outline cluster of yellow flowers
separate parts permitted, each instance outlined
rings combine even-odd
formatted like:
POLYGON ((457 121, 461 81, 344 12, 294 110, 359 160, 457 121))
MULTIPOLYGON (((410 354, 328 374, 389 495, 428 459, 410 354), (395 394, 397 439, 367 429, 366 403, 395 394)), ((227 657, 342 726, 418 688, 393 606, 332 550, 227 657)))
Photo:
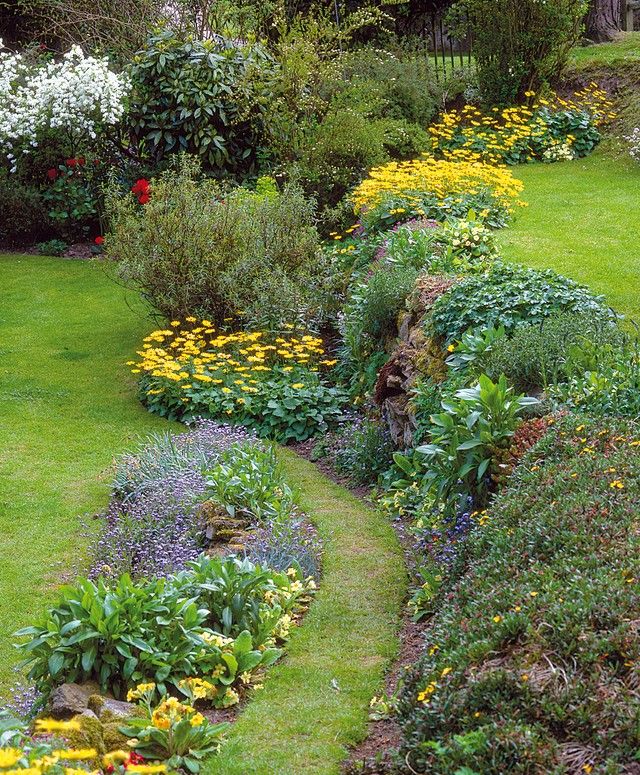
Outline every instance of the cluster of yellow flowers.
MULTIPOLYGON (((433 152, 447 160, 469 162, 481 160, 490 164, 517 163, 527 148, 537 145, 544 146, 548 151, 542 154, 547 160, 570 158, 571 149, 577 138, 569 132, 561 139, 554 139, 549 133, 550 122, 553 116, 572 113, 576 115, 587 113, 591 116, 591 124, 595 127, 614 117, 613 106, 606 93, 592 82, 588 87, 576 93, 572 99, 566 99, 554 94, 549 100, 540 98, 530 105, 522 105, 500 109, 495 107, 486 114, 471 104, 461 109, 445 112, 439 121, 429 127, 433 152)), ((534 97, 534 92, 528 92, 527 97, 534 97)))
POLYGON ((179 722, 185 717, 189 717, 189 722, 192 727, 199 726, 205 723, 206 718, 192 706, 181 702, 176 697, 168 697, 157 706, 152 714, 152 725, 158 729, 167 730, 179 722))
MULTIPOLYGON (((437 690, 439 685, 438 683, 438 679, 434 679, 428 683, 426 687, 418 693, 417 698, 418 701, 424 704, 429 704, 431 697, 437 690)), ((452 672, 453 668, 449 667, 445 667, 441 672, 439 678, 442 679, 452 672)))
MULTIPOLYGON (((321 359, 325 352, 320 338, 306 334, 297 334, 294 325, 286 325, 287 331, 278 337, 262 331, 230 333, 216 330, 210 321, 187 317, 185 325, 176 320, 171 322, 171 328, 156 330, 144 339, 143 349, 138 352, 142 360, 128 362, 135 374, 143 373, 168 383, 175 383, 185 390, 204 385, 225 394, 235 394, 238 402, 244 403, 247 395, 258 393, 260 383, 277 368, 284 373, 294 372, 298 366, 317 373, 320 365, 335 366, 336 360, 321 359)), ((164 392, 165 387, 160 384, 148 390, 149 396, 164 392)), ((294 382, 291 387, 303 388, 304 384, 294 382)))
MULTIPOLYGON (((98 751, 93 748, 82 749, 70 748, 53 748, 45 754, 39 749, 37 759, 19 747, 6 746, 0 748, 0 770, 3 775, 85 775, 89 772, 96 773, 95 764, 99 759, 98 751), (84 762, 85 767, 71 767, 67 764, 74 761, 84 762)), ((104 768, 110 770, 116 764, 126 764, 127 771, 141 775, 153 775, 167 772, 167 767, 163 764, 145 764, 131 762, 131 751, 114 751, 104 755, 102 763, 104 768)), ((36 735, 52 735, 63 736, 68 733, 81 731, 81 726, 77 720, 63 721, 52 719, 38 719, 35 723, 34 730, 36 735)))
POLYGON ((378 206, 389 195, 401 196, 408 203, 418 204, 421 200, 419 193, 427 193, 441 200, 451 197, 489 192, 499 204, 510 212, 515 204, 520 204, 518 197, 524 185, 506 169, 474 160, 462 160, 456 161, 438 160, 425 153, 421 158, 408 161, 393 162, 373 168, 366 179, 355 189, 352 197, 356 214, 378 206))

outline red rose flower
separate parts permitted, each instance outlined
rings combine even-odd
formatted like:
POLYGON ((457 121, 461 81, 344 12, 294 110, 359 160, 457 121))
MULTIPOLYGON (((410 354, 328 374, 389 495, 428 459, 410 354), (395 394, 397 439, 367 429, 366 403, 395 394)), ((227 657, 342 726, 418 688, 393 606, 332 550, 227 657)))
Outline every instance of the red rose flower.
POLYGON ((139 195, 143 195, 148 194, 150 185, 148 180, 144 179, 138 179, 132 187, 131 190, 134 194, 139 195))
POLYGON ((75 167, 77 163, 77 159, 75 158, 71 158, 66 160, 66 165, 73 168, 74 167, 75 167))
POLYGON ((138 198, 138 202, 142 205, 143 205, 150 201, 150 197, 148 193, 143 193, 145 194, 141 194, 138 198))
POLYGON ((46 173, 49 180, 53 181, 54 180, 58 177, 58 170, 55 168, 50 168, 46 173))
POLYGON ((94 241, 96 245, 100 245, 104 244, 105 238, 102 236, 97 236, 94 241))

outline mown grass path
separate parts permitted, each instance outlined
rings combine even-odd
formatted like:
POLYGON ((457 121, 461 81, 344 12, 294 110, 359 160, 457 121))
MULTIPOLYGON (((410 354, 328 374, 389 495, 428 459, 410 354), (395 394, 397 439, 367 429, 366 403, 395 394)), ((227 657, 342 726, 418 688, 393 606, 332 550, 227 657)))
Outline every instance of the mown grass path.
POLYGON ((323 576, 319 591, 301 627, 295 630, 283 661, 269 670, 264 687, 242 712, 220 754, 210 760, 204 775, 336 775, 349 746, 361 740, 366 731, 369 700, 381 686, 385 669, 396 652, 398 619, 407 582, 403 555, 389 520, 377 510, 371 509, 341 487, 327 480, 312 464, 283 449, 282 458, 289 481, 302 492, 302 506, 313 519, 324 542, 323 576))
POLYGON ((125 365, 151 326, 139 302, 134 310, 128 305, 136 301, 108 279, 96 263, 29 256, 0 256, 0 531, 0 695, 6 692, 14 678, 12 668, 16 661, 11 634, 41 614, 64 575, 82 563, 81 515, 98 511, 107 503, 109 479, 106 473, 114 455, 131 446, 135 435, 168 425, 145 411, 136 399, 134 382, 125 365))
POLYGON ((513 174, 524 182, 525 187, 522 197, 529 206, 518 211, 516 220, 500 232, 498 238, 505 258, 539 268, 551 268, 605 295, 609 303, 620 312, 640 321, 640 250, 637 236, 640 232, 640 165, 626 156, 615 156, 599 147, 594 154, 579 160, 549 164, 539 163, 514 167, 513 174))

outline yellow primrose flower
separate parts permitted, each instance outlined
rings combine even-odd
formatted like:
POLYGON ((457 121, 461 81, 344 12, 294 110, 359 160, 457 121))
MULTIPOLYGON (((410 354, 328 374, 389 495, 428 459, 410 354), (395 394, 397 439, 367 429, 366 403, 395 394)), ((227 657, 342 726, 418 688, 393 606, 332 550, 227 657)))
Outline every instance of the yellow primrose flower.
POLYGON ((52 719, 37 719, 35 723, 35 731, 41 733, 63 733, 73 731, 80 731, 81 727, 79 722, 77 720, 63 721, 52 719))

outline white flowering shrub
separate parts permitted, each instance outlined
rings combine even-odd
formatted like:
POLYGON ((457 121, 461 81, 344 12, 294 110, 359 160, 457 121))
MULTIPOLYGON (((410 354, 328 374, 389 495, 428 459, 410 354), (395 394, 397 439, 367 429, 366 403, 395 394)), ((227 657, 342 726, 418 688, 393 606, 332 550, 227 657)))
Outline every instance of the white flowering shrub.
POLYGON ((30 147, 37 146, 40 132, 47 129, 64 130, 74 138, 76 143, 95 139, 104 126, 117 124, 124 113, 124 101, 129 89, 127 76, 112 71, 107 60, 86 56, 76 45, 58 61, 52 61, 42 65, 34 64, 18 54, 4 50, 0 39, 0 145, 15 171, 19 154, 28 152, 30 147))
POLYGON ((625 137, 625 138, 629 144, 629 153, 636 161, 640 162, 640 127, 635 127, 630 134, 625 137))

